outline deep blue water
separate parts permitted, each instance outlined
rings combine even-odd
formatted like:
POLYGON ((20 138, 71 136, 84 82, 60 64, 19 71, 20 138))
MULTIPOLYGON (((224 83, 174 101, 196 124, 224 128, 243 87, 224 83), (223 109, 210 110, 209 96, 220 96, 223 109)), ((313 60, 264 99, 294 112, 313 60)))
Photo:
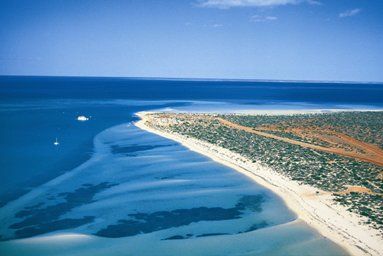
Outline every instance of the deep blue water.
MULTIPOLYGON (((119 222, 114 218, 106 217, 108 225, 87 225, 101 220, 102 212, 63 219, 62 215, 86 205, 93 203, 94 197, 105 191, 113 190, 121 181, 108 176, 94 176, 89 185, 76 179, 61 183, 57 189, 61 195, 54 191, 42 196, 30 197, 42 188, 42 184, 52 182, 61 175, 72 173, 74 168, 85 162, 97 153, 94 146, 95 138, 106 129, 124 123, 128 124, 137 118, 133 115, 138 111, 167 108, 183 110, 215 111, 243 109, 270 108, 383 108, 383 85, 371 84, 282 83, 272 82, 154 80, 115 78, 68 78, 46 77, 0 77, 0 179, 2 183, 0 187, 0 211, 6 212, 2 221, 17 226, 12 226, 16 231, 16 238, 29 237, 59 230, 73 229, 86 225, 80 232, 105 237, 124 237, 144 232, 149 233, 165 229, 187 226, 197 221, 208 221, 214 216, 221 216, 221 220, 242 219, 247 208, 238 204, 242 198, 254 198, 249 201, 255 203, 258 193, 246 193, 231 199, 230 203, 204 208, 200 205, 193 206, 187 205, 149 211, 141 210, 130 215, 134 220, 122 216, 119 222), (15 214, 16 219, 30 216, 32 223, 10 221, 7 214, 15 214), (174 215, 181 216, 178 223, 159 221, 164 215, 168 219, 174 219, 174 215), (88 122, 80 122, 75 119, 79 115, 92 116, 88 122), (30 205, 22 195, 32 198, 34 203, 41 201, 41 205, 30 205), (64 201, 53 205, 49 209, 49 195, 53 200, 64 201), (52 145, 56 137, 61 142, 59 147, 52 145), (199 220, 194 219, 194 215, 201 216, 199 220), (80 202, 73 198, 83 198, 80 202), (48 223, 43 219, 51 219, 48 223), (141 226, 143 219, 146 224, 141 226)), ((146 151, 159 150, 161 154, 172 154, 167 151, 168 146, 154 147, 152 143, 144 143, 147 133, 140 134, 131 144, 119 147, 117 141, 129 138, 112 133, 114 147, 111 148, 112 153, 131 159, 141 157, 146 151)), ((177 233, 161 239, 176 240, 184 240, 189 237, 217 237, 224 234, 243 232, 269 225, 265 222, 245 222, 239 230, 220 228, 213 232, 185 233, 177 233)), ((157 179, 157 175, 146 174, 144 166, 138 166, 136 172, 141 171, 150 182, 157 179)), ((107 173, 102 167, 96 166, 91 170, 87 169, 82 172, 98 171, 103 174, 107 173)), ((8 231, 4 230, 0 235, 7 238, 8 231)), ((248 184, 239 178, 237 185, 248 184)), ((185 158, 193 162, 193 158, 186 153, 185 158)), ((291 221, 288 216, 285 220, 279 219, 275 222, 291 221)), ((142 184, 138 175, 136 184, 142 184)), ((217 167, 208 167, 215 172, 217 167)), ((111 175, 120 175, 112 170, 111 175)), ((155 143, 163 145, 163 141, 155 143)), ((116 164, 114 168, 121 168, 116 164)))
POLYGON ((195 100, 242 101, 246 103, 261 103, 267 101, 278 101, 335 104, 350 104, 383 106, 382 98, 383 92, 383 84, 377 84, 312 83, 280 82, 221 81, 173 80, 155 80, 120 78, 92 78, 70 77, 0 77, 0 101, 10 101, 22 99, 119 99, 146 100, 195 100))

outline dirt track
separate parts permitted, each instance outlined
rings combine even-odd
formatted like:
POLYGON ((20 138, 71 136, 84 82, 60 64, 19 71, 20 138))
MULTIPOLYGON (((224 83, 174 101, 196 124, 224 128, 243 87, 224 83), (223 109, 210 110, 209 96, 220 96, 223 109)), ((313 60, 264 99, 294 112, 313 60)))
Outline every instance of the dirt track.
POLYGON ((341 148, 327 147, 316 145, 287 138, 272 134, 262 131, 257 130, 253 128, 237 124, 224 119, 217 116, 217 120, 226 126, 251 133, 261 136, 278 140, 286 142, 292 144, 301 146, 307 148, 340 155, 357 159, 365 162, 369 162, 383 167, 383 150, 374 145, 360 141, 344 134, 338 133, 336 135, 347 144, 355 149, 361 149, 366 153, 362 153, 355 151, 347 151, 341 148))

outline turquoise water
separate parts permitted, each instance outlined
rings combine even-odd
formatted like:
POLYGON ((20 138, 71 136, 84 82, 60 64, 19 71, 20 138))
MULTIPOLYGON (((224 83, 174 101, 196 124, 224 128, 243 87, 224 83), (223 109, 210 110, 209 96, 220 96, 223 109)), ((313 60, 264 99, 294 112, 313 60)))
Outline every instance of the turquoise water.
POLYGON ((308 255, 321 255, 324 251, 328 255, 345 255, 341 249, 299 221, 278 197, 242 175, 207 158, 190 151, 179 144, 141 130, 129 123, 110 128, 97 135, 94 140, 95 148, 92 158, 80 166, 35 189, 0 209, 1 223, 0 233, 3 240, 12 240, 0 243, 0 249, 7 255, 22 255, 26 252, 30 255, 70 255, 74 252, 84 255, 203 255, 270 255, 304 253, 308 255), (88 235, 80 238, 59 238, 62 233, 80 234, 88 235))
POLYGON ((1 171, 0 176, 2 183, 0 187, 0 206, 13 199, 27 192, 31 189, 52 179, 72 169, 88 159, 93 154, 93 138, 103 130, 114 125, 123 123, 135 119, 134 112, 142 110, 147 110, 163 106, 162 103, 123 102, 107 101, 87 101, 75 99, 45 100, 40 98, 35 100, 19 100, 0 104, 0 139, 2 146, 0 150, 1 155, 0 160, 1 171), (80 115, 92 116, 89 122, 79 122, 75 119, 80 115), (57 137, 61 145, 54 148, 53 143, 57 137))
POLYGON ((172 111, 236 111, 252 109, 351 108, 382 108, 383 85, 271 83, 212 81, 177 81, 87 78, 0 77, 0 181, 0 255, 110 255, 248 255, 345 255, 344 251, 297 219, 278 197, 236 172, 191 151, 176 143, 141 130, 132 125, 137 111, 157 109, 172 111), (75 119, 80 115, 92 116, 88 122, 79 122, 75 119), (52 145, 56 137, 60 142, 60 146, 52 145))

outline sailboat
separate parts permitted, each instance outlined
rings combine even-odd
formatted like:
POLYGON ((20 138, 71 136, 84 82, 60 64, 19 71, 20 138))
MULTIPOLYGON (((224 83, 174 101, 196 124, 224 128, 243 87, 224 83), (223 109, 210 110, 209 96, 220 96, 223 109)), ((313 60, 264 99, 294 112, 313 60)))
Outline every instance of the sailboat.
POLYGON ((57 137, 55 141, 53 144, 56 146, 60 145, 59 144, 57 137))

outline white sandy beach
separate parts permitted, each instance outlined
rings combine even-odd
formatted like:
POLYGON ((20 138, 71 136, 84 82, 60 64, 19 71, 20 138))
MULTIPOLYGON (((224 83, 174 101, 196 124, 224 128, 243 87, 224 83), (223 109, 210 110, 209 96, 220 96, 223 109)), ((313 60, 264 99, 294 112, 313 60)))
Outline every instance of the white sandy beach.
MULTIPOLYGON (((383 241, 382 237, 378 231, 366 225, 361 224, 362 217, 348 211, 345 207, 335 204, 330 193, 305 185, 301 185, 296 182, 289 179, 274 171, 270 168, 260 163, 253 163, 240 155, 231 151, 200 140, 158 130, 146 125, 148 118, 147 112, 141 112, 136 114, 142 119, 135 123, 136 126, 147 131, 178 142, 193 151, 200 153, 249 177, 259 184, 273 191, 283 199, 288 207, 296 213, 298 218, 302 220, 314 228, 322 235, 342 246, 352 255, 382 255, 383 249, 383 241)), ((283 111, 279 111, 272 114, 283 113, 283 111)))

